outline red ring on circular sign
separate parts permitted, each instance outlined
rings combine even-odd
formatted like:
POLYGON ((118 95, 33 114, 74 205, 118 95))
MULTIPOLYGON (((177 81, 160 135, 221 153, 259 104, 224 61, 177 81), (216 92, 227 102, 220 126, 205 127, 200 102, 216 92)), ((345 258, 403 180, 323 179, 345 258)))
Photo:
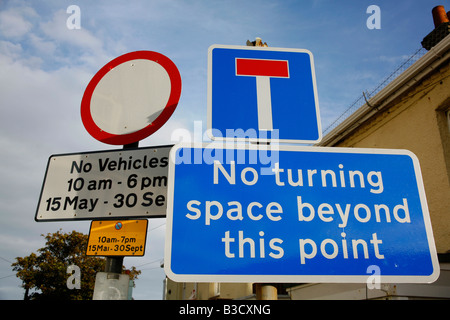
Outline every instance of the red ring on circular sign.
POLYGON ((125 54, 114 59, 108 63, 97 72, 91 80, 85 90, 81 103, 81 118, 84 126, 89 133, 96 139, 104 143, 115 145, 124 145, 133 143, 142 140, 155 132, 164 125, 173 113, 178 103, 181 93, 181 77, 179 71, 174 63, 167 57, 159 53, 151 51, 136 51, 125 54), (144 59, 154 61, 163 67, 169 75, 171 85, 171 89, 168 101, 160 115, 149 125, 135 132, 121 135, 108 133, 97 126, 92 117, 90 106, 92 95, 96 86, 105 75, 111 70, 117 66, 125 62, 137 59, 144 59))

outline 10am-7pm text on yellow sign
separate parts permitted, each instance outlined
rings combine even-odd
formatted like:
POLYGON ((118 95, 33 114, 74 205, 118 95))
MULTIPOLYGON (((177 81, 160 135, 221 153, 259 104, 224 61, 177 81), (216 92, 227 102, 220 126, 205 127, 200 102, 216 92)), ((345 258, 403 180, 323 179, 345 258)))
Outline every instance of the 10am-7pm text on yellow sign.
POLYGON ((148 220, 122 220, 100 221, 92 221, 91 224, 86 256, 144 256, 146 239, 148 220))

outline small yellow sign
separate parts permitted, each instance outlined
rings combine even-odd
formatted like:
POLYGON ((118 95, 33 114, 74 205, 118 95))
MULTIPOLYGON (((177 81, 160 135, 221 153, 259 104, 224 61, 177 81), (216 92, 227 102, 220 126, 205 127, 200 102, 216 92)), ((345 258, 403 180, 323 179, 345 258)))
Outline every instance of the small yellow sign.
POLYGON ((146 240, 148 220, 112 220, 110 221, 92 221, 90 229, 88 244, 86 252, 86 256, 144 256, 146 240))

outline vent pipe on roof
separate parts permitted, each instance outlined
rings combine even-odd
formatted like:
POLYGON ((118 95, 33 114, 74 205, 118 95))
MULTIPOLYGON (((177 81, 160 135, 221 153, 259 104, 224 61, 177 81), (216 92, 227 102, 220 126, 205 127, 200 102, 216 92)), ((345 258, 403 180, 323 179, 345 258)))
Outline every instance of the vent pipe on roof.
POLYGON ((440 5, 435 7, 432 9, 432 14, 435 28, 439 27, 442 23, 449 22, 449 20, 445 10, 444 6, 440 5))
POLYGON ((440 5, 433 8, 432 13, 435 29, 426 36, 421 43, 425 49, 429 50, 447 36, 450 32, 450 10, 447 14, 444 7, 440 5))

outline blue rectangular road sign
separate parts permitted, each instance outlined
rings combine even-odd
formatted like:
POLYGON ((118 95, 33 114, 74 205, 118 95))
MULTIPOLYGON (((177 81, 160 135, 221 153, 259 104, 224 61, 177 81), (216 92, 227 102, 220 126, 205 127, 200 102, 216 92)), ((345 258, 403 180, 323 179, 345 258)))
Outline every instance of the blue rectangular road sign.
POLYGON ((295 143, 312 143, 319 142, 322 137, 313 56, 309 50, 296 49, 214 45, 209 48, 208 55, 208 126, 210 137, 215 140, 255 140, 264 141, 268 140, 295 143))
POLYGON ((165 259, 165 273, 176 282, 364 282, 375 273, 382 282, 434 282, 439 274, 439 267, 418 159, 410 151, 398 150, 280 146, 278 151, 250 145, 220 147, 208 145, 193 146, 181 144, 171 150, 169 172, 167 225, 165 259))

